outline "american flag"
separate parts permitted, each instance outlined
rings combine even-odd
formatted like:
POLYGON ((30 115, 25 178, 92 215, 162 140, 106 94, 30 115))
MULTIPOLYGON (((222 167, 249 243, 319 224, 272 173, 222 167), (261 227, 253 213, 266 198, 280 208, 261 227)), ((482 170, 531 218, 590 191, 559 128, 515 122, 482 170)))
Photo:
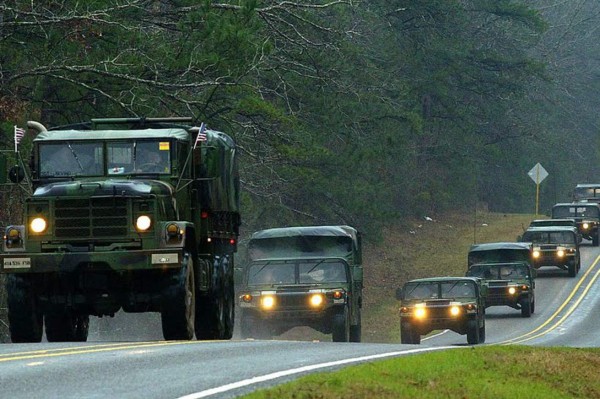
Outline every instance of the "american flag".
POLYGON ((199 142, 206 142, 207 140, 206 129, 206 125, 203 121, 199 127, 199 131, 193 148, 195 149, 197 146, 199 142))
POLYGON ((15 152, 19 151, 18 150, 18 145, 22 139, 25 135, 26 131, 22 128, 20 128, 16 125, 14 125, 14 136, 15 148, 15 152))

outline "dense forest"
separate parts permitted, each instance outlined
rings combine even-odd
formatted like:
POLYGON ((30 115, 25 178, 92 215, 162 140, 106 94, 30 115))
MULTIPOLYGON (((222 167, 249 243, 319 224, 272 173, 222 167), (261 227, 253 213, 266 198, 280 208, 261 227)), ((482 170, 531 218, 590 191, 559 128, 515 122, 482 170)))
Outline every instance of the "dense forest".
MULTIPOLYGON (((339 223, 352 224, 375 240, 383 223, 451 211, 470 211, 476 206, 502 212, 532 212, 535 208, 535 185, 526 173, 539 161, 550 173, 541 186, 541 210, 567 198, 574 183, 598 181, 598 131, 600 42, 596 40, 600 19, 600 3, 593 0, 420 0, 293 0, 132 0, 50 1, 6 0, 0 6, 0 127, 3 149, 13 149, 13 127, 34 119, 50 127, 101 117, 149 116, 188 116, 235 137, 241 155, 244 229, 248 231, 281 225, 339 223)), ((13 217, 12 204, 19 196, 4 190, 0 229, 13 217)))

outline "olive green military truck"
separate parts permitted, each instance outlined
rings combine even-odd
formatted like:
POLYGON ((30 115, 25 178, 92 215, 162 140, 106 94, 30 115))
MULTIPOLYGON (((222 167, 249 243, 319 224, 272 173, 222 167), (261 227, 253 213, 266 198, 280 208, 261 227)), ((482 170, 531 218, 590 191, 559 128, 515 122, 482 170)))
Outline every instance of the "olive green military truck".
POLYGON ((596 246, 600 245, 600 233, 599 229, 600 221, 600 204, 593 202, 580 202, 576 203, 558 203, 553 206, 551 216, 554 219, 566 218, 576 220, 577 228, 581 236, 586 239, 592 241, 592 245, 596 246))
POLYGON ((471 265, 465 276, 472 277, 477 277, 482 279, 482 284, 487 286, 485 298, 485 307, 500 306, 507 306, 521 311, 522 317, 530 317, 535 310, 535 281, 536 271, 528 262, 512 262, 508 263, 479 263, 471 265))
MULTIPOLYGON (((8 172, 12 182, 32 191, 24 204, 22 221, 6 226, 0 256, 0 272, 7 274, 8 311, 10 335, 13 342, 40 342, 43 324, 48 341, 86 341, 88 333, 89 316, 111 316, 120 310, 127 312, 160 312, 164 339, 229 339, 233 332, 235 302, 233 272, 240 220, 239 207, 239 183, 235 144, 229 136, 221 132, 193 127, 189 118, 116 118, 93 120, 79 124, 48 129, 38 122, 29 122, 28 127, 37 132, 33 144, 30 164, 19 163, 8 172)), ((0 176, 7 177, 6 170, 0 170, 0 176)))
POLYGON ((401 344, 421 344, 421 335, 425 335, 435 330, 441 330, 448 329, 462 335, 467 335, 467 343, 472 344, 485 343, 485 287, 481 283, 481 279, 470 277, 435 277, 412 280, 404 284, 402 288, 397 290, 396 298, 401 301, 400 316, 401 344))
POLYGON ((361 236, 357 230, 348 226, 306 226, 269 229, 256 232, 252 235, 248 245, 249 263, 244 267, 242 283, 238 296, 239 300, 241 333, 243 338, 269 338, 298 326, 307 326, 326 334, 331 334, 334 342, 361 342, 361 318, 363 275, 361 247, 361 236))
POLYGON ((579 242, 579 234, 577 228, 565 226, 548 226, 544 227, 531 227, 527 229, 521 238, 521 241, 533 243, 533 257, 534 261, 533 266, 537 269, 548 266, 557 267, 563 270, 567 270, 570 277, 575 277, 579 272, 581 265, 581 258, 579 242))

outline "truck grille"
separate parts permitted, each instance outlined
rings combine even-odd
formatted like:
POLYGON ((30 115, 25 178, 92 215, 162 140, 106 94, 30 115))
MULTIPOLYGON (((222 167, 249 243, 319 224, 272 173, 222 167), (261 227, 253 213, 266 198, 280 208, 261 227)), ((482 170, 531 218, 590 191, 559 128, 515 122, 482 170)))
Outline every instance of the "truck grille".
POLYGON ((127 198, 109 198, 71 199, 63 199, 55 201, 55 236, 58 238, 90 238, 123 236, 127 234, 127 198))

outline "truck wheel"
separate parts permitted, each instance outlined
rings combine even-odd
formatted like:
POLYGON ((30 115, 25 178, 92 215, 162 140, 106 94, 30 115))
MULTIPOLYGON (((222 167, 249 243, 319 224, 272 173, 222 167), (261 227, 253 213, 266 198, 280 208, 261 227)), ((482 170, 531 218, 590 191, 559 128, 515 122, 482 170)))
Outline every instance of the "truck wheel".
POLYGON ((475 319, 471 320, 468 320, 467 329, 467 343, 471 345, 479 344, 480 343, 480 339, 478 321, 475 319))
POLYGON ((214 259, 214 269, 218 274, 216 282, 212 284, 211 294, 207 296, 198 296, 198 300, 196 308, 196 321, 195 330, 197 339, 202 340, 220 339, 219 340, 229 339, 233 336, 235 297, 232 269, 228 267, 228 261, 226 258, 214 259))
POLYGON ((485 318, 481 327, 479 327, 479 342, 481 343, 485 343, 486 337, 485 318))
POLYGON ((600 240, 599 241, 600 234, 600 230, 598 230, 594 236, 592 238, 592 245, 595 246, 599 246, 600 240))
POLYGON ((184 253, 183 257, 181 270, 175 278, 175 282, 165 290, 161 314, 161 318, 163 334, 165 340, 191 340, 194 335, 194 328, 195 308, 196 304, 195 297, 195 285, 193 261, 192 256, 188 253, 184 253))
POLYGON ((575 277, 577 274, 577 266, 575 262, 574 261, 568 264, 568 273, 569 277, 575 277))
POLYGON ((535 300, 533 299, 534 300, 530 300, 531 304, 531 313, 533 314, 535 311, 535 300))
POLYGON ((89 316, 87 315, 76 314, 70 311, 67 311, 59 313, 50 313, 45 315, 45 329, 48 342, 86 342, 88 337, 89 327, 89 316))
POLYGON ((531 299, 530 297, 524 297, 521 301, 520 306, 521 304, 521 313, 522 317, 530 317, 532 312, 531 299))
POLYGON ((12 343, 24 343, 41 342, 43 331, 43 315, 39 309, 33 288, 33 284, 28 276, 22 276, 8 273, 6 285, 9 327, 12 343))
POLYGON ((401 344, 421 344, 421 337, 419 333, 414 328, 411 324, 407 323, 401 323, 401 344))
POLYGON ((350 319, 348 310, 347 306, 344 306, 344 310, 338 313, 333 316, 332 325, 332 342, 349 342, 350 338, 350 319))
POLYGON ((265 325, 263 321, 260 320, 253 316, 250 316, 242 314, 240 318, 240 323, 241 337, 244 339, 250 338, 259 339, 271 339, 272 337, 271 331, 269 326, 265 325))
POLYGON ((361 328, 362 330, 361 312, 359 308, 358 313, 358 321, 356 325, 351 325, 350 328, 350 342, 361 342, 361 328))

